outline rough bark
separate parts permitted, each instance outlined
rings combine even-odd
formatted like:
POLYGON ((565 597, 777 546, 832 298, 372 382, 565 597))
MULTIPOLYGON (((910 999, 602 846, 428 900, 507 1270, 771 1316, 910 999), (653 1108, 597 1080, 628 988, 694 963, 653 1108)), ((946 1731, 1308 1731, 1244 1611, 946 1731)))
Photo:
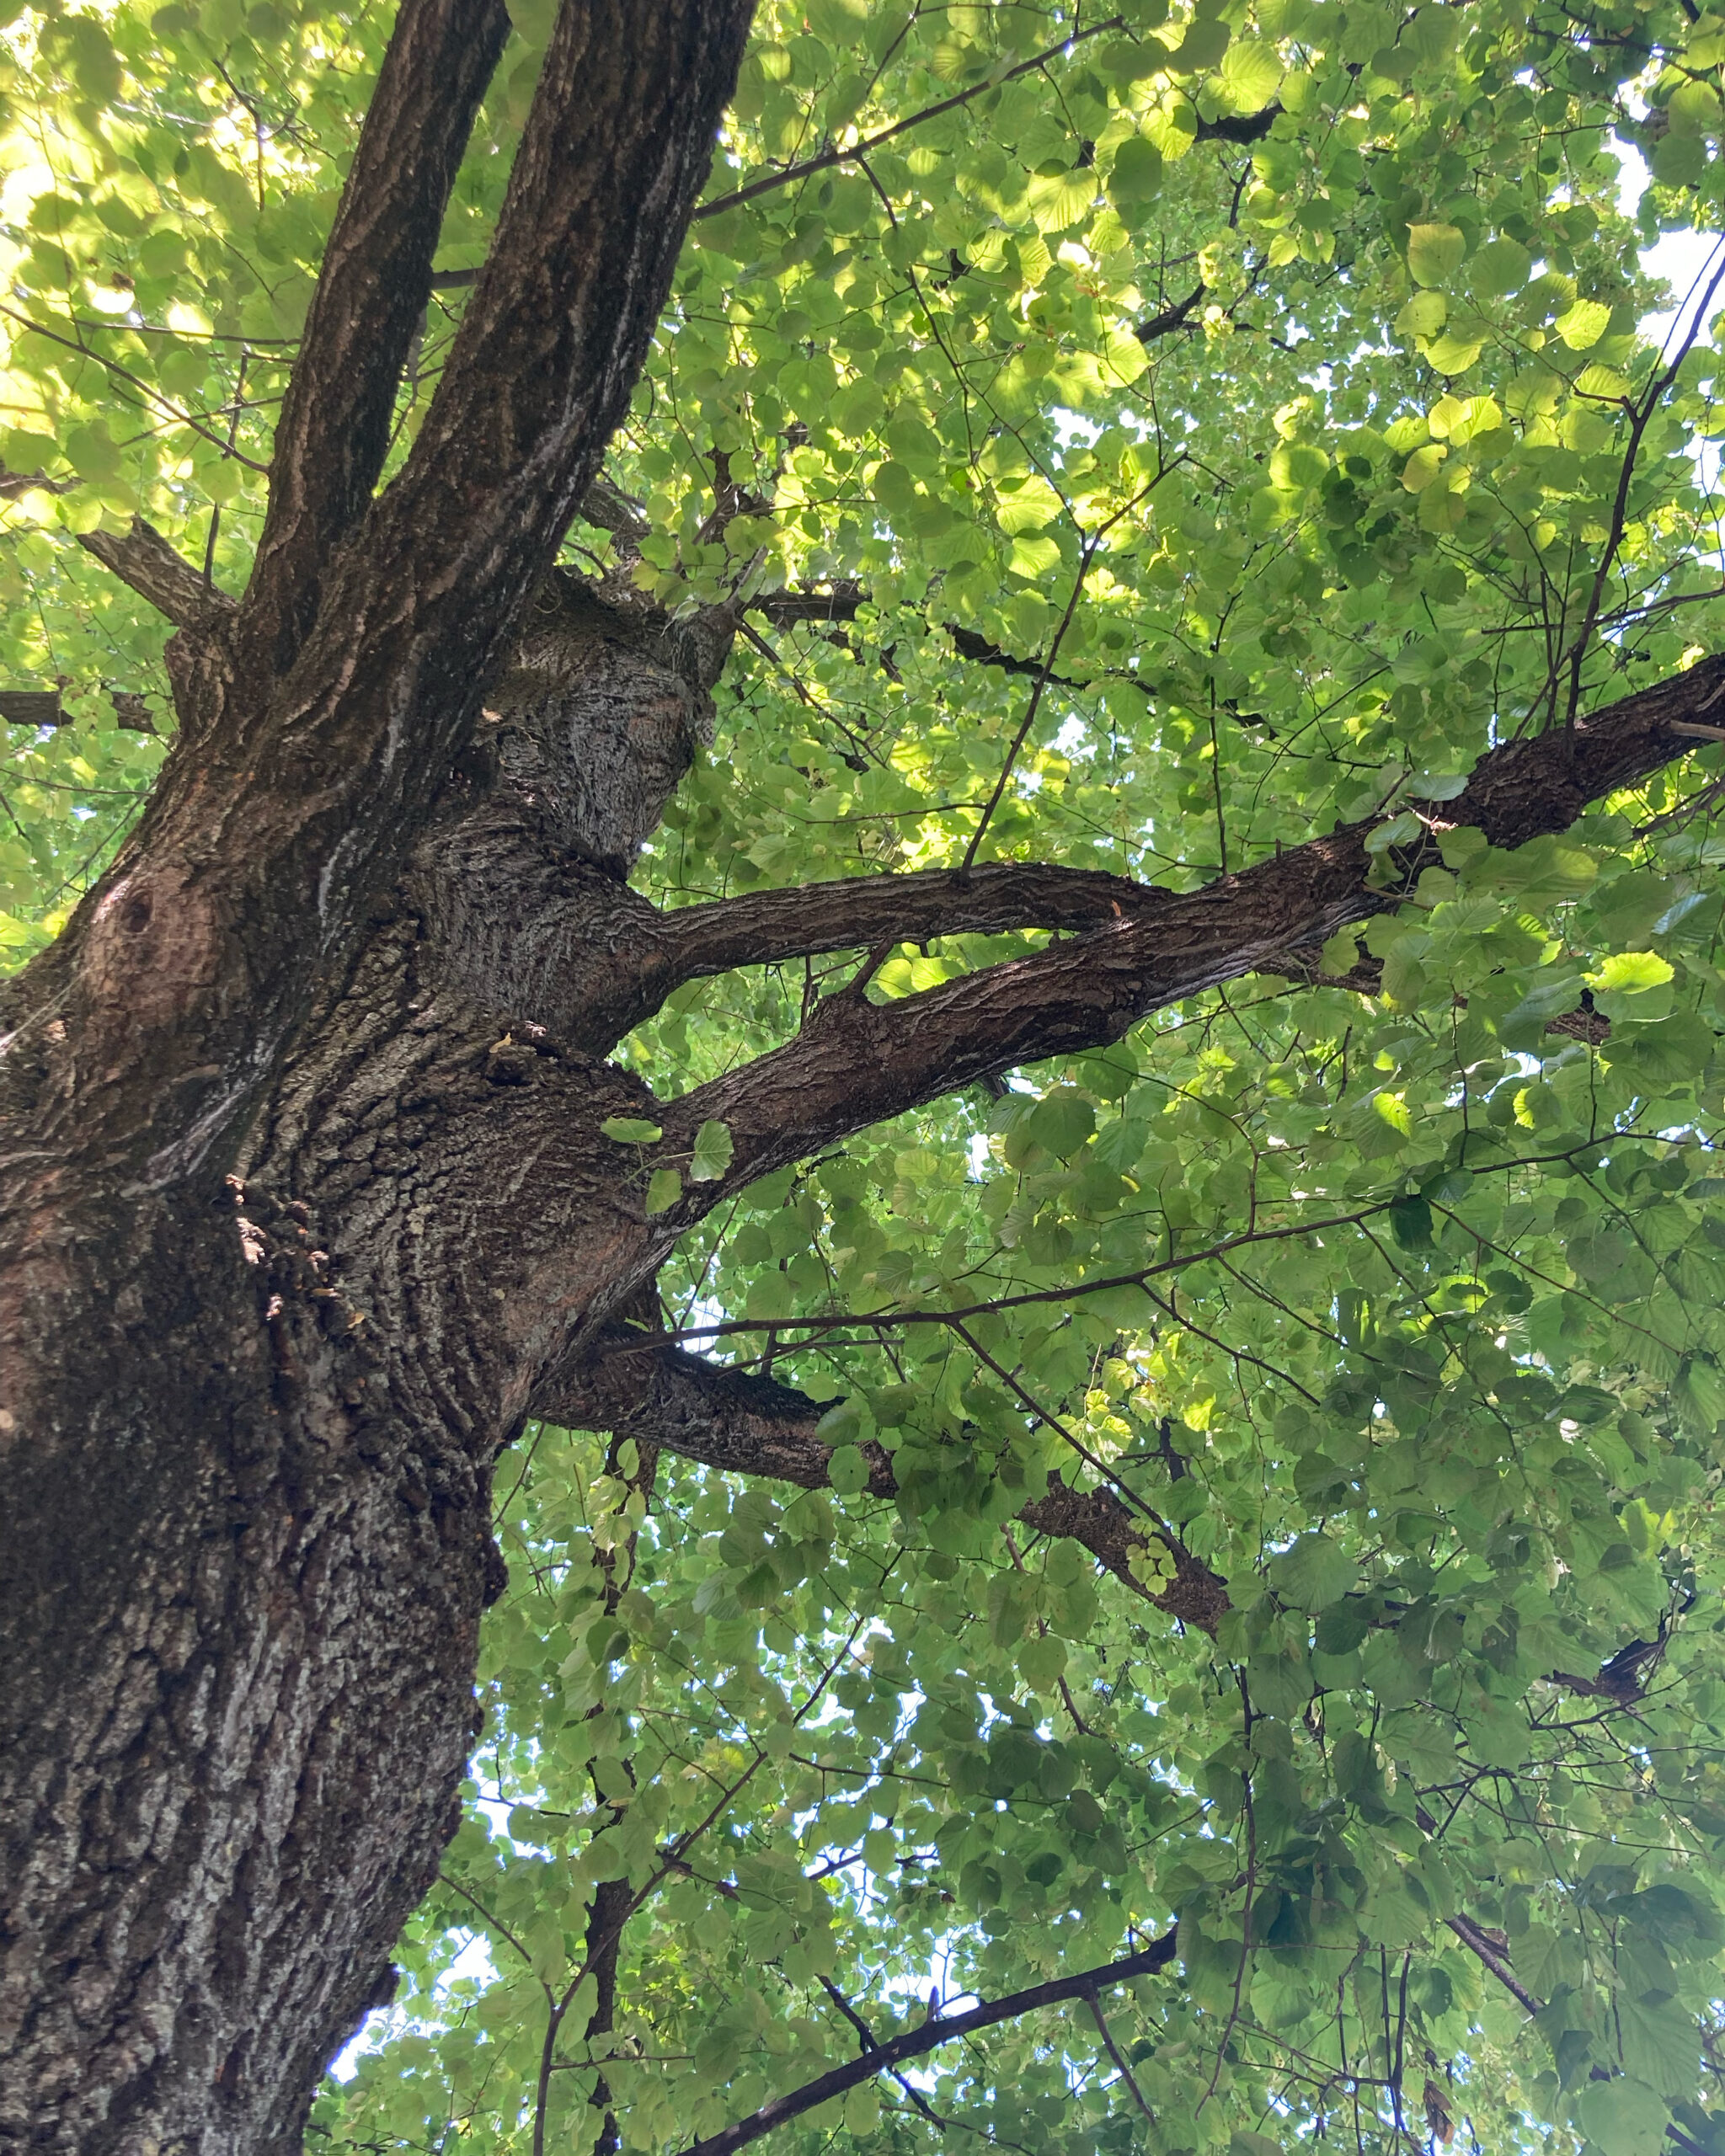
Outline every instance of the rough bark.
MULTIPOLYGON (((726 609, 676 626, 634 598, 548 574, 645 350, 741 45, 743 0, 617 0, 566 8, 553 40, 493 251, 405 471, 376 497, 377 415, 428 286, 436 222, 499 24, 478 0, 408 0, 343 207, 274 475, 270 535, 252 590, 228 606, 143 526, 102 554, 180 627, 169 654, 181 734, 140 829, 56 946, 6 990, 0 1023, 0 1422, 12 1531, 0 1641, 8 1677, 0 1731, 0 2143, 104 2156, 290 2152, 322 2062, 388 1987, 388 1945, 436 1866, 469 1738, 477 1622, 499 1575, 487 1525, 490 1466, 535 1403, 793 1481, 824 1474, 805 1409, 704 1366, 705 1420, 678 1399, 687 1357, 608 1400, 604 1335, 698 1213, 755 1176, 871 1122, 1020 1062, 1113 1040, 1139 1017, 1397 901, 1368 883, 1365 825, 1338 832, 1193 894, 1029 866, 832 884, 662 915, 621 880, 702 735, 734 620, 726 609), (604 1055, 684 979, 803 953, 1013 928, 1059 929, 1067 941, 898 1003, 832 996, 779 1051, 668 1107, 604 1055), (733 1170, 656 1218, 601 1122, 650 1111, 671 1160, 708 1115, 732 1127, 733 1170)), ((1504 843, 1565 827, 1586 803, 1682 754, 1725 675, 1712 663, 1568 730, 1494 751, 1446 814, 1504 843)), ((1108 1494, 1055 1487, 1026 1505, 1033 1527, 1076 1536, 1124 1577, 1142 1524, 1108 1494)), ((1193 1574, 1184 1617, 1203 1623, 1212 1585, 1193 1574)))
POLYGON ((169 652, 180 739, 138 831, 56 946, 5 991, 0 1240, 0 1423, 12 1532, 0 1639, 8 1681, 0 1730, 0 2143, 59 2152, 291 2151, 323 2061, 390 1986, 389 1944, 436 1868, 471 1733, 476 1626, 499 1574, 488 1528, 489 1472, 558 1327, 558 1296, 582 1299, 630 1209, 547 1161, 564 1196, 546 1213, 508 1129, 510 1102, 544 1100, 547 1125, 585 1130, 597 1097, 637 1106, 639 1087, 574 1059, 524 1086, 489 1016, 432 986, 419 919, 388 897, 451 778, 480 698, 617 421, 648 343, 741 50, 744 0, 627 0, 566 8, 553 41, 495 244, 415 462, 374 502, 376 422, 465 129, 501 19, 408 0, 355 167, 391 179, 394 144, 430 146, 393 196, 355 182, 343 207, 295 407, 305 421, 275 475, 281 536, 244 600, 226 607, 146 531, 116 543, 113 564, 182 625, 169 652), (518 1259, 552 1299, 530 1313, 507 1296, 518 1259), (333 428, 354 430, 348 464, 318 478, 333 428), (344 354, 378 356, 368 382, 330 380, 344 354))
MULTIPOLYGON (((817 1433, 824 1407, 770 1377, 722 1366, 628 1328, 613 1328, 568 1370, 555 1374, 535 1399, 537 1413, 567 1425, 614 1432, 725 1471, 782 1481, 806 1489, 828 1486, 832 1449, 817 1433)), ((1176 1618, 1211 1632, 1229 1601, 1223 1582, 1146 1508, 1135 1514, 1106 1486, 1079 1490, 1050 1475, 1045 1492, 1024 1502, 1016 1516, 1035 1533, 1076 1540, 1127 1586, 1176 1618), (1146 1584, 1144 1561, 1153 1556, 1172 1572, 1158 1588, 1146 1584)), ((862 1447, 871 1496, 889 1500, 900 1494, 890 1453, 872 1440, 862 1447)))

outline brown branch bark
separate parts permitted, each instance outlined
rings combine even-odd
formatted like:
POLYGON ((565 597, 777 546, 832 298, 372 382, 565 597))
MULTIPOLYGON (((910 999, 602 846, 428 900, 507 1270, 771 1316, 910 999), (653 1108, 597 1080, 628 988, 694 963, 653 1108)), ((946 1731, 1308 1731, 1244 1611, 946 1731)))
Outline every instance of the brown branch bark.
POLYGON ((59 727, 66 719, 58 690, 0 689, 0 719, 13 724, 32 727, 59 727))
POLYGON ((276 605, 269 567, 227 629, 168 653, 184 738, 197 752, 175 755, 125 855, 84 902, 61 942, 5 990, 12 1011, 58 1010, 75 1065, 116 1080, 56 1125, 71 1160, 99 1156, 116 1188, 166 1188, 233 1139, 309 1003, 313 973, 350 958, 372 900, 399 873, 551 558, 626 401, 654 328, 747 28, 748 0, 609 0, 564 10, 548 52, 487 268, 405 471, 323 564, 316 620, 284 671, 278 632, 307 616, 305 593, 276 605))
POLYGON ((447 200, 482 99, 510 32, 504 0, 407 0, 398 13, 339 206, 279 422, 271 459, 269 504, 245 604, 278 663, 285 663, 314 614, 325 563, 367 505, 387 450, 395 395, 430 293, 431 266, 447 200))
POLYGON ((133 517, 129 530, 121 536, 99 530, 79 535, 79 544, 179 629, 195 630, 209 627, 232 611, 229 596, 211 586, 158 530, 141 517, 133 517))
POLYGON ((597 469, 598 454, 622 410, 660 307, 694 200, 710 167, 714 125, 734 82, 750 12, 745 0, 606 1, 608 4, 565 8, 553 32, 492 247, 406 468, 380 504, 376 521, 434 583, 440 611, 459 588, 462 606, 496 611, 507 594, 534 587, 597 469))
POLYGON ((1491 1973, 1517 2000, 1531 2017, 1543 2010, 1542 2002, 1515 1977, 1503 1953, 1474 1920, 1462 1914, 1446 1919, 1447 1926, 1491 1973))
MULTIPOLYGON (((1112 922, 1044 951, 888 1004, 832 998, 817 1005, 802 1033, 786 1047, 688 1094, 666 1115, 667 1134, 681 1144, 709 1116, 729 1123, 735 1148, 731 1177, 683 1200, 685 1221, 739 1185, 849 1133, 1020 1064, 1108 1043, 1151 1011, 1275 963, 1295 947, 1320 942, 1341 927, 1398 905, 1436 848, 1426 843, 1401 859, 1398 881, 1375 889, 1365 841, 1374 825, 1362 821, 1184 894, 1151 891, 1112 922)), ((1713 659, 1569 727, 1489 751, 1436 828, 1473 827, 1502 847, 1566 830, 1590 803, 1637 783, 1686 751, 1690 741, 1681 729, 1725 695, 1725 659, 1713 659)))
POLYGON ((1153 914, 1167 895, 1154 888, 1102 872, 1019 862, 991 862, 959 875, 945 870, 858 878, 749 894, 664 915, 657 931, 679 980, 756 964, 877 945, 882 942, 918 943, 953 934, 995 934, 1028 929, 1083 931, 1153 914))
POLYGON ((725 2156, 873 2077, 957 2039, 1048 2006, 1091 1999, 1103 1988, 1167 1968, 1176 1959, 1177 1933, 1172 1929, 1140 1952, 1096 1968, 1031 1987, 955 2015, 935 2019, 889 2040, 793 2092, 778 2098, 718 2133, 692 2143, 682 2156, 725 2156))
POLYGON ((1191 292, 1183 300, 1167 307, 1136 325, 1134 333, 1140 341, 1147 344, 1187 326, 1193 312, 1206 296, 1208 286, 1201 279, 1191 292))
MULTIPOLYGON (((610 1334, 579 1364, 549 1381, 535 1398, 534 1412, 565 1426, 612 1431, 724 1471, 783 1481, 804 1488, 829 1487, 832 1449, 816 1433, 824 1409, 803 1394, 768 1377, 726 1368, 636 1332, 621 1329, 610 1334)), ((1151 1518, 1140 1520, 1108 1489, 1074 1490, 1051 1476, 1046 1493, 1023 1504, 1017 1516, 1036 1533, 1076 1540, 1125 1584, 1173 1616, 1212 1633, 1229 1600, 1222 1581, 1151 1518), (1158 1546, 1175 1565, 1173 1577, 1151 1591, 1133 1569, 1134 1561, 1158 1546)), ((899 1492, 890 1454, 876 1442, 863 1446, 870 1495, 889 1500, 899 1492)))

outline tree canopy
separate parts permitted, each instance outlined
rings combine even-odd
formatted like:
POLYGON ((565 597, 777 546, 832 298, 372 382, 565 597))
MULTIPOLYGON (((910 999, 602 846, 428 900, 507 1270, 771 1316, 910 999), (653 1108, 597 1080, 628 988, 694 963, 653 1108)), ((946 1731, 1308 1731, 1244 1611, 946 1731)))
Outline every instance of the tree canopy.
MULTIPOLYGON (((728 624, 712 734, 629 873, 692 955, 616 1047, 639 1110, 606 1119, 618 1189, 676 1241, 597 1377, 529 1423, 499 1465, 495 1517, 510 1583, 486 1619, 466 1817, 398 1950, 403 1987, 316 2104, 307 2146, 334 2151, 783 2150, 1271 2153, 1298 2147, 1725 2156, 1725 1178, 1721 1172, 1725 702, 1717 251, 1690 293, 1663 294, 1639 257, 1660 232, 1712 232, 1725 189, 1725 21, 1681 0, 1545 5, 1128 0, 1120 7, 765 0, 648 362, 561 552, 569 591, 628 588, 682 624, 728 624), (803 1145, 798 1103, 827 1086, 859 1102, 838 1134, 803 1145), (782 1072, 769 1129, 749 1120, 760 1070, 782 1072)), ((176 739, 164 638, 253 576, 278 417, 391 23, 379 10, 264 0, 5 9, 0 944, 15 965, 48 948, 126 835, 176 739)), ((556 11, 520 0, 453 189, 390 428, 385 482, 410 458, 490 242, 556 11)))

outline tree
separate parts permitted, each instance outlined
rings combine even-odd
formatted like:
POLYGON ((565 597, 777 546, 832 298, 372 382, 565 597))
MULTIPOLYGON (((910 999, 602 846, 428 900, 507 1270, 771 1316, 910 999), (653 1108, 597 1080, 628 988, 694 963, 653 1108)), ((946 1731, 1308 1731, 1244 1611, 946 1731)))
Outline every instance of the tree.
POLYGON ((1661 339, 1639 245, 1717 219, 1722 26, 1688 6, 1336 8, 1305 0, 1071 8, 767 0, 702 0, 537 8, 408 0, 397 14, 176 4, 13 13, 8 40, 6 776, 3 1291, 8 1518, 0 2127, 15 2146, 142 2152, 356 2148, 856 2147, 1269 2150, 1311 2141, 1718 2151, 1720 1477, 1725 1428, 1717 805, 1715 259, 1661 339), (406 1983, 345 2081, 318 2075, 399 1977, 406 1983))

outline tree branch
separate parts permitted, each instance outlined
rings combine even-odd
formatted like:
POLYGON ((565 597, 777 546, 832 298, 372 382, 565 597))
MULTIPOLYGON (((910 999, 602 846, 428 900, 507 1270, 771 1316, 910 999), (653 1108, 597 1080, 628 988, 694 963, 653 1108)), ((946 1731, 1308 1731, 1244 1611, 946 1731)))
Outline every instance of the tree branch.
POLYGON ((1029 863, 991 862, 959 874, 944 870, 855 878, 741 895, 664 915, 656 932, 678 982, 734 969, 891 942, 922 943, 945 934, 998 934, 1026 928, 1085 931, 1152 915, 1172 894, 1108 873, 1029 863))
MULTIPOLYGON (((725 1368, 630 1328, 610 1330, 574 1369, 556 1374, 539 1389, 533 1412, 558 1424, 630 1435, 722 1471, 768 1477, 805 1488, 829 1487, 832 1449, 816 1433, 823 1406, 769 1377, 725 1368)), ((1211 1632, 1229 1601, 1221 1580, 1152 1521, 1140 1521, 1106 1487, 1078 1492, 1051 1476, 1046 1494, 1023 1505, 1017 1516, 1036 1533, 1076 1540, 1117 1577, 1170 1614, 1211 1632), (1152 1593, 1132 1566, 1158 1544, 1175 1564, 1174 1577, 1152 1593)), ((889 1500, 899 1492, 890 1454, 873 1441, 862 1448, 872 1496, 889 1500)))
MULTIPOLYGON (((1162 893, 1122 910, 1119 919, 1046 950, 888 1004, 824 999, 794 1042, 685 1096, 665 1115, 668 1136, 687 1144, 699 1122, 714 1117, 729 1125, 734 1148, 732 1173, 722 1182, 698 1186, 673 1218, 684 1225, 735 1187, 841 1137, 1023 1063, 1112 1043, 1150 1011, 1274 963, 1290 950, 1400 904, 1436 851, 1427 841, 1397 858, 1399 881, 1374 888, 1365 841, 1374 823, 1362 821, 1185 894, 1162 893)), ((1433 831, 1468 825, 1506 847, 1567 829, 1589 803, 1637 783, 1687 750, 1681 731, 1725 694, 1725 659, 1711 659, 1580 723, 1492 750, 1433 831)))
MULTIPOLYGON (((29 982, 77 979, 67 1019, 82 1054, 123 1075, 80 1127, 77 1150, 100 1154, 109 1181, 158 1190, 193 1173, 247 1117, 305 1008, 315 963, 339 968, 378 891, 398 876, 477 714, 483 688, 512 643, 628 400, 650 341, 747 29, 749 0, 583 0, 559 13, 514 168, 490 257, 403 471, 324 559, 301 539, 348 496, 319 491, 259 572, 228 633, 174 676, 180 718, 201 753, 169 759, 131 847, 29 982), (133 923, 157 924, 146 945, 133 923)), ((377 274, 424 262, 404 237, 391 258, 375 206, 377 274)), ((409 200, 427 216, 433 190, 423 179, 409 200)), ((410 0, 414 9, 451 7, 457 0, 410 0)))
POLYGON ((1448 1927, 1480 1961, 1484 1967, 1506 1988, 1531 2017, 1543 2010, 1541 2001, 1517 1980, 1501 1951, 1479 1925, 1464 1914, 1445 1919, 1448 1927))
POLYGON ((1208 291, 1206 284, 1201 280, 1186 297, 1136 325, 1133 333, 1140 341, 1146 344, 1186 326, 1194 310, 1202 302, 1208 291))
POLYGON ((1176 1957, 1177 1933, 1172 1929, 1141 1951, 1099 1967, 1033 1986, 955 2015, 932 2020, 898 2036, 769 2104, 716 2134, 692 2143, 682 2156, 728 2156, 776 2128, 886 2071, 957 2039, 1047 2006, 1093 1999, 1099 1990, 1167 1968, 1176 1957))
POLYGON ((1117 14, 1071 35, 1012 67, 953 94, 844 148, 830 150, 768 173, 746 185, 702 205, 693 212, 693 221, 716 216, 765 194, 845 163, 857 161, 900 135, 965 104, 989 91, 1046 66, 1048 62, 1092 38, 1124 27, 1124 17, 1117 14))
POLYGON ((446 206, 482 98, 502 53, 510 24, 504 0, 405 0, 398 15, 340 200, 278 424, 271 461, 269 505, 245 606, 264 625, 278 664, 283 664, 313 615, 327 559, 368 504, 387 450, 396 391, 431 291, 431 266, 446 206))
POLYGON ((234 602, 226 594, 211 586, 156 528, 136 515, 123 536, 97 530, 79 535, 79 543, 99 562, 146 600, 179 629, 193 630, 208 627, 232 612, 234 602))
POLYGON ((455 660, 479 676, 543 572, 596 471, 656 323, 694 199, 708 173, 717 120, 734 84, 751 9, 747 0, 598 0, 563 10, 550 43, 490 251, 407 466, 379 504, 376 520, 414 565, 428 604, 454 617, 474 610, 488 635, 455 660))

